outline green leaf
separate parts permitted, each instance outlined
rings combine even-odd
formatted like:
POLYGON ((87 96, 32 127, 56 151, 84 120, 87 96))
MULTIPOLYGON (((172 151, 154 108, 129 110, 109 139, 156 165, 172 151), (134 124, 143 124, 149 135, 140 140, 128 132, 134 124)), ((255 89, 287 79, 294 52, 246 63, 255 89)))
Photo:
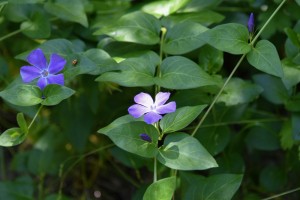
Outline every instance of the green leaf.
POLYGON ((294 45, 299 48, 300 48, 300 38, 298 36, 297 32, 294 30, 288 27, 284 29, 285 32, 292 43, 294 45))
POLYGON ((292 89, 293 86, 297 85, 300 81, 300 68, 297 66, 292 66, 286 63, 283 63, 283 67, 284 77, 282 77, 282 81, 287 89, 292 89))
POLYGON ((202 170, 212 168, 218 166, 215 160, 199 142, 198 140, 191 136, 187 134, 183 133, 176 133, 172 134, 168 134, 164 141, 164 145, 160 148, 158 153, 157 158, 162 164, 173 169, 182 170, 202 170))
POLYGON ((197 23, 191 22, 185 22, 177 24, 169 30, 167 30, 167 33, 165 39, 165 43, 163 46, 163 51, 168 54, 178 55, 179 54, 183 54, 191 51, 202 46, 205 42, 201 39, 202 33, 206 31, 208 29, 207 28, 197 23))
POLYGON ((121 124, 114 128, 109 127, 107 131, 107 127, 100 129, 98 132, 108 136, 117 146, 129 152, 139 155, 143 157, 154 157, 157 153, 157 145, 159 133, 153 125, 149 125, 144 122, 134 121, 136 122, 131 122, 123 124, 121 124), (138 136, 142 133, 146 133, 151 137, 152 141, 151 143, 143 140, 138 136))
POLYGON ((262 96, 266 98, 269 101, 275 104, 283 104, 288 98, 289 100, 289 93, 285 86, 283 85, 282 80, 276 77, 265 74, 259 74, 253 76, 254 81, 263 88, 263 91, 262 96))
POLYGON ((159 43, 160 38, 159 35, 161 26, 160 21, 153 16, 152 15, 137 11, 137 12, 130 13, 123 16, 119 19, 117 23, 110 26, 101 28, 100 30, 95 32, 96 35, 106 34, 118 41, 132 42, 141 44, 150 45, 159 43))
POLYGON ((293 112, 299 112, 300 110, 300 93, 296 93, 296 94, 291 97, 292 98, 287 99, 284 103, 286 110, 293 112))
POLYGON ((279 166, 271 165, 273 164, 269 165, 263 168, 259 176, 259 181, 260 185, 268 191, 272 192, 276 193, 275 192, 283 190, 287 182, 287 179, 286 172, 282 170, 283 169, 279 166))
POLYGON ((196 106, 190 107, 188 106, 177 109, 176 111, 172 113, 166 114, 160 122, 160 126, 162 130, 163 133, 168 133, 177 131, 184 128, 190 124, 202 111, 206 106, 207 105, 198 105, 200 106, 196 106))
POLYGON ((0 135, 0 146, 3 146, 8 147, 17 145, 23 142, 26 138, 26 134, 22 132, 21 128, 11 128, 7 130, 0 135))
POLYGON ((22 132, 26 134, 28 133, 28 128, 27 123, 24 117, 24 114, 22 113, 18 113, 17 116, 17 122, 22 132))
POLYGON ((51 106, 59 104, 62 100, 66 99, 73 95, 75 92, 75 91, 67 87, 55 84, 49 84, 51 85, 47 85, 43 92, 45 97, 45 98, 42 103, 44 105, 51 106))
POLYGON ((223 56, 223 52, 212 47, 208 45, 204 45, 206 46, 201 47, 199 51, 199 55, 198 58, 200 67, 210 74, 214 74, 221 70, 222 67, 224 62, 223 56))
POLYGON ((83 2, 80 0, 71 0, 73 1, 65 0, 57 0, 55 1, 48 1, 45 3, 45 7, 46 11, 47 11, 55 16, 59 17, 59 18, 73 22, 77 22, 86 27, 88 27, 88 22, 87 17, 85 13, 83 2))
POLYGON ((249 34, 247 29, 244 25, 232 23, 228 23, 228 24, 219 25, 205 32, 202 36, 203 40, 207 42, 209 44, 217 49, 233 54, 243 54, 248 53, 251 49, 249 44, 248 43, 249 34))
POLYGON ((223 93, 222 93, 218 99, 218 102, 224 102, 227 106, 231 106, 250 102, 257 98, 259 94, 263 92, 263 89, 259 85, 248 82, 238 78, 232 78, 228 84, 225 88, 223 93))
POLYGON ((106 72, 96 79, 96 81, 114 82, 119 84, 120 85, 128 87, 147 86, 152 86, 154 83, 154 78, 156 66, 158 65, 159 61, 159 57, 153 52, 149 52, 142 56, 135 58, 129 58, 120 63, 119 63, 121 71, 119 72, 106 72))
POLYGON ((157 181, 151 184, 147 189, 143 197, 143 200, 171 200, 174 192, 176 188, 176 177, 169 177, 157 181))
POLYGON ((294 141, 293 136, 292 125, 291 120, 289 120, 284 123, 281 130, 279 134, 280 136, 280 140, 281 146, 283 150, 290 150, 293 146, 295 143, 295 139, 294 141))
POLYGON ((0 96, 5 100, 12 104, 20 106, 29 106, 36 105, 42 102, 42 97, 41 99, 42 93, 39 87, 31 85, 28 85, 20 84, 2 91, 0 92, 0 96))
POLYGON ((180 176, 186 188, 185 194, 184 192, 182 200, 221 200, 219 199, 226 200, 231 200, 238 189, 242 181, 243 176, 235 174, 220 174, 211 176, 207 178, 197 175, 192 175, 185 172, 180 172, 180 176))
POLYGON ((160 86, 165 88, 172 89, 187 89, 210 85, 217 85, 219 82, 214 78, 209 75, 194 62, 184 57, 178 56, 173 56, 167 58, 163 60, 161 67, 161 77, 155 77, 155 83, 160 86))
POLYGON ((300 141, 300 115, 298 114, 293 114, 292 117, 292 130, 293 138, 298 141, 300 141))
POLYGON ((44 15, 38 12, 35 12, 32 17, 32 18, 27 21, 25 21, 22 23, 20 28, 25 35, 31 38, 37 39, 40 38, 48 38, 50 35, 50 23, 48 18, 44 15))
POLYGON ((274 45, 270 42, 266 40, 260 40, 262 41, 258 41, 255 47, 251 49, 251 50, 247 55, 247 59, 250 64, 257 69, 269 74, 280 77, 283 77, 283 70, 282 68, 280 59, 276 49, 274 45))
POLYGON ((168 1, 157 1, 149 3, 143 6, 142 9, 145 12, 149 13, 158 17, 165 16, 167 16, 175 12, 179 9, 181 8, 189 2, 191 0, 170 0, 168 1))

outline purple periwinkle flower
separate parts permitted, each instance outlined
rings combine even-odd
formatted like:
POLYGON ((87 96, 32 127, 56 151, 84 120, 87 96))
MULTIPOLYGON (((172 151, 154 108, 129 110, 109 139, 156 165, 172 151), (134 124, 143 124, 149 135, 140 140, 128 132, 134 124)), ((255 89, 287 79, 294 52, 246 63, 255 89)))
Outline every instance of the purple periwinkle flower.
POLYGON ((255 14, 251 13, 248 21, 248 31, 251 33, 255 32, 254 31, 254 25, 255 27, 254 22, 254 15, 255 14))
POLYGON ((42 90, 49 84, 55 84, 64 85, 64 75, 62 74, 56 74, 59 72, 63 69, 66 63, 66 60, 62 57, 56 54, 51 55, 49 64, 48 64, 45 56, 42 50, 41 49, 38 49, 34 50, 28 55, 27 60, 32 66, 25 66, 21 67, 20 72, 23 82, 27 83, 32 81, 36 79, 38 79, 37 84, 40 88, 42 90))
POLYGON ((152 141, 151 137, 147 134, 145 133, 143 133, 139 135, 141 139, 150 143, 152 142, 152 141))
POLYGON ((166 104, 165 104, 167 100, 168 100, 170 96, 170 92, 160 92, 155 96, 155 100, 154 103, 152 98, 149 94, 141 92, 134 97, 135 104, 129 107, 128 111, 130 115, 131 115, 135 118, 138 118, 144 115, 144 121, 148 124, 152 124, 158 121, 162 118, 162 114, 170 113, 175 111, 176 109, 176 103, 173 101, 166 104))

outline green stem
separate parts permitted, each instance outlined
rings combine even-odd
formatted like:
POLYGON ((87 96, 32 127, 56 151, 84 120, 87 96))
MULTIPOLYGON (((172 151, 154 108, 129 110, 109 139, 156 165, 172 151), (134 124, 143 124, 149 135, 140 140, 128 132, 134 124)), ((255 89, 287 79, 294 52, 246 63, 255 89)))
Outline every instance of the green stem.
POLYGON ((23 31, 25 29, 19 29, 17 30, 12 32, 0 38, 0 42, 4 40, 17 34, 23 31))
MULTIPOLYGON (((229 76, 226 80, 222 87, 207 110, 204 115, 201 119, 192 133, 191 136, 194 136, 206 118, 214 105, 217 101, 220 96, 231 79, 235 72, 238 68, 247 54, 243 54, 242 56, 232 71, 229 76)), ((253 45, 269 23, 283 5, 287 0, 283 0, 279 6, 277 7, 273 13, 260 30, 250 43, 251 46, 254 46, 253 45)))
POLYGON ((263 200, 267 200, 274 199, 278 197, 283 196, 287 194, 289 194, 300 190, 300 187, 294 189, 278 194, 274 195, 270 197, 262 199, 263 200))
MULTIPOLYGON (((159 63, 157 67, 156 74, 157 77, 161 77, 161 66, 163 59, 163 49, 164 41, 167 30, 165 27, 162 27, 161 30, 160 48, 160 50, 159 55, 160 59, 159 63)), ((160 86, 158 85, 156 85, 155 92, 156 95, 160 90, 160 86)))
POLYGON ((44 105, 41 105, 35 115, 28 127, 28 131, 30 129, 37 117, 43 106, 44 105))

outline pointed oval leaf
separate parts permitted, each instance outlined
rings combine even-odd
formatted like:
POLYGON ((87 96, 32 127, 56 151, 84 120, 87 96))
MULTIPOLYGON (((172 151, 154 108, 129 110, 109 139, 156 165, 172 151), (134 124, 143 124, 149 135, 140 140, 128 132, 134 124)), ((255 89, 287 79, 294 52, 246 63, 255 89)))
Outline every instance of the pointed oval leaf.
POLYGON ((42 104, 44 105, 51 106, 59 104, 62 100, 66 99, 73 95, 75 92, 75 91, 67 87, 55 84, 50 84, 52 85, 47 85, 43 93, 45 99, 43 100, 42 104))
POLYGON ((176 188, 176 177, 168 177, 170 178, 165 178, 157 181, 151 184, 147 189, 143 197, 143 200, 171 200, 174 192, 176 188))
POLYGON ((47 17, 42 14, 38 12, 37 12, 35 13, 34 13, 32 18, 29 20, 22 23, 20 28, 24 34, 28 36, 29 37, 36 39, 36 38, 40 39, 41 38, 48 38, 50 35, 50 23, 47 17))
POLYGON ((19 128, 11 128, 7 130, 0 135, 0 146, 3 146, 8 147, 17 145, 21 143, 25 140, 26 136, 26 134, 22 132, 23 131, 19 128))
POLYGON ((149 3, 142 7, 142 10, 146 12, 154 15, 158 17, 165 16, 167 16, 175 12, 179 9, 186 5, 190 0, 171 0, 167 1, 158 1, 149 3))
POLYGON ((160 122, 160 126, 162 130, 163 133, 168 133, 177 131, 184 128, 190 124, 202 111, 206 106, 207 105, 200 105, 198 106, 194 106, 192 107, 188 106, 177 109, 176 111, 172 113, 166 114, 160 122))
POLYGON ((153 16, 149 14, 137 11, 137 12, 130 13, 121 17, 117 23, 110 26, 101 28, 100 30, 95 32, 96 35, 106 34, 118 41, 122 41, 131 42, 148 45, 157 44, 160 39, 159 35, 161 26, 159 20, 153 16))
POLYGON ((154 157, 157 153, 157 143, 159 134, 155 127, 153 125, 149 125, 144 122, 134 121, 136 122, 131 122, 118 125, 117 127, 108 129, 106 128, 100 129, 98 132, 108 136, 117 146, 129 152, 139 155, 143 157, 154 157), (138 136, 142 133, 146 133, 150 136, 152 141, 151 143, 143 140, 138 136))
POLYGON ((284 75, 279 56, 277 51, 274 45, 270 42, 266 40, 260 40, 256 45, 247 55, 247 59, 250 64, 257 69, 269 74, 280 77, 282 78, 284 75))
POLYGON ((159 154, 158 152, 157 158, 162 164, 173 169, 182 170, 202 170, 212 168, 218 166, 215 160, 201 144, 198 140, 191 136, 185 133, 175 133, 173 134, 169 134, 165 139, 163 147, 159 149, 159 154))
POLYGON ((36 105, 42 102, 43 101, 41 97, 42 95, 42 93, 39 87, 31 85, 27 85, 21 84, 22 85, 17 85, 13 87, 7 89, 0 92, 0 96, 5 100, 12 104, 20 106, 29 106, 36 105))
POLYGON ((212 46, 222 51, 224 51, 233 54, 244 54, 250 51, 251 49, 249 44, 248 43, 249 34, 247 29, 244 25, 232 23, 227 23, 229 24, 225 24, 214 27, 214 28, 207 31, 202 35, 203 40, 205 41, 212 46))
POLYGON ((26 121, 23 113, 18 113, 17 116, 17 122, 22 132, 26 134, 28 133, 28 128, 27 123, 26 121))
POLYGON ((73 1, 65 0, 58 0, 54 1, 47 1, 45 4, 45 9, 50 13, 60 18, 70 21, 79 23, 84 26, 88 28, 88 22, 83 3, 81 0, 71 0, 73 1))
POLYGON ((195 63, 187 58, 179 56, 173 56, 167 58, 163 60, 161 67, 161 77, 155 77, 155 83, 160 86, 165 88, 172 89, 187 89, 210 85, 218 85, 219 81, 209 75, 195 63))
POLYGON ((165 44, 163 45, 163 49, 165 53, 174 55, 183 54, 191 51, 204 45, 206 43, 200 38, 202 37, 202 33, 209 29, 197 23, 191 22, 184 22, 176 25, 169 30, 167 32, 165 40, 165 44))

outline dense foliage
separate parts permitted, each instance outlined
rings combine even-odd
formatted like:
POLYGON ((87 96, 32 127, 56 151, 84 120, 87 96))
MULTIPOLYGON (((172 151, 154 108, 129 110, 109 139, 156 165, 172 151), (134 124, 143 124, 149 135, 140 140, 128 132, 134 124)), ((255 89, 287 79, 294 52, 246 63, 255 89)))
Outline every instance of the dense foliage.
POLYGON ((275 199, 300 199, 300 154, 300 92, 298 86, 300 79, 300 0, 179 0, 159 1, 148 0, 1 0, 0 6, 0 199, 41 199, 51 200, 55 199, 156 200, 180 199, 184 200, 275 199))

